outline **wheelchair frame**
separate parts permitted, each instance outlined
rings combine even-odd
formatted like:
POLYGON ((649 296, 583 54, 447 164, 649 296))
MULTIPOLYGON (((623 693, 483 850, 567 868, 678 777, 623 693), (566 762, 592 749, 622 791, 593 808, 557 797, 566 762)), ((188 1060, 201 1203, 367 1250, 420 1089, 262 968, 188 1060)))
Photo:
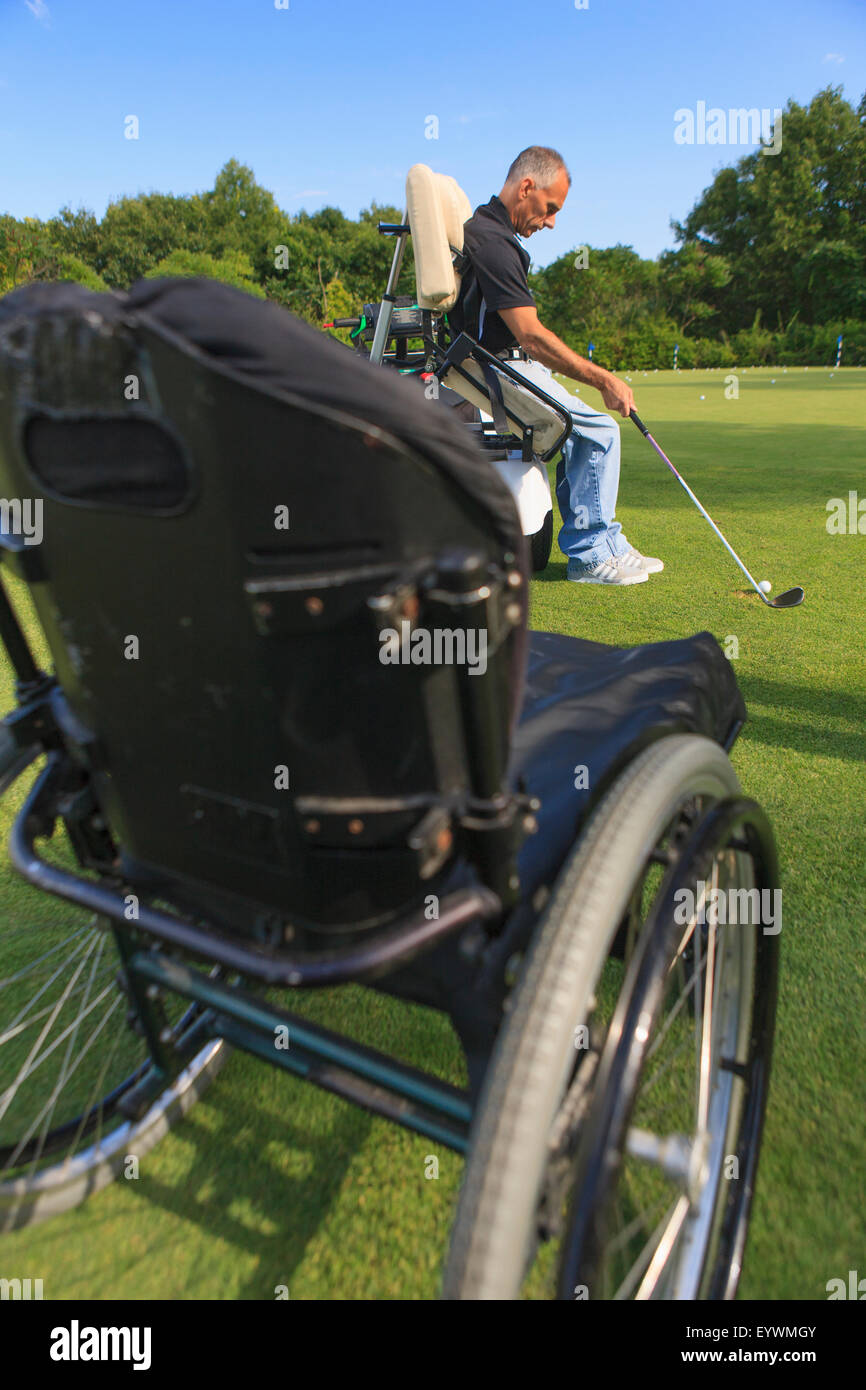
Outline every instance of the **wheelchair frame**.
MULTIPOLYGON (((561 1287, 567 1290, 601 1259, 597 1206, 608 1198, 612 1172, 629 1156, 629 1119, 645 1061, 646 1016, 681 955, 669 912, 678 888, 719 869, 753 876, 760 889, 775 886, 778 876, 772 833, 761 808, 742 796, 724 752, 739 731, 739 716, 712 738, 669 737, 655 724, 629 762, 616 765, 550 887, 524 898, 516 870, 516 848, 535 828, 540 803, 521 788, 505 790, 504 710, 489 682, 462 679, 455 691, 468 744, 464 852, 479 880, 443 896, 437 916, 403 915, 369 938, 334 939, 326 949, 296 951, 269 940, 250 941, 207 924, 207 897, 191 911, 178 892, 173 913, 133 896, 86 776, 91 735, 79 724, 56 677, 40 671, 0 578, 0 634, 16 674, 18 707, 0 725, 0 791, 4 791, 43 754, 47 760, 15 821, 9 846, 13 865, 33 887, 92 913, 113 934, 121 964, 119 983, 148 1059, 91 1108, 42 1138, 0 1150, 0 1169, 62 1151, 70 1136, 99 1135, 106 1115, 143 1125, 166 1098, 214 1063, 224 1042, 464 1155, 467 1171, 445 1286, 448 1297, 496 1297, 520 1269, 528 1232, 558 1232, 564 1194, 576 1172, 595 1201, 569 1219, 561 1287), (466 1054, 471 1087, 462 1089, 260 999, 249 986, 298 988, 357 981, 412 1000, 412 989, 390 980, 436 946, 454 947, 465 966, 458 982, 467 997, 450 1014, 466 1054), (583 1059, 570 1050, 572 1024, 593 1015, 596 970, 614 957, 628 962, 616 1019, 583 1059), (61 820, 80 866, 101 876, 99 883, 48 862, 34 845, 61 820), (618 820, 620 796, 643 807, 644 820, 631 833, 627 879, 611 835, 630 840, 618 820), (460 1027, 477 1007, 497 1017, 473 1058, 460 1027), (471 970, 485 955, 494 957, 495 985, 484 996, 471 970), (641 896, 653 865, 663 879, 644 922, 641 896), (509 1130, 524 1134, 520 1161, 509 1162, 509 1130), (191 1006, 172 1024, 164 1006, 177 996, 191 1006), (559 1073, 552 1077, 537 1071, 552 1049, 559 1073), (596 1075, 618 1077, 613 1090, 593 1085, 596 1075), (653 804, 665 775, 671 779, 660 809, 653 804), (535 1117, 532 1125, 514 1119, 524 1104, 535 1117), (285 1032, 289 1046, 274 1047, 275 1035, 285 1032), (525 1168, 536 1175, 520 1188, 525 1168)), ((743 952, 740 1029, 719 1061, 719 1085, 735 1106, 725 1124, 746 1171, 735 1194, 713 1187, 711 1217, 721 1255, 691 1283, 707 1297, 732 1297, 741 1265, 766 1097, 776 985, 777 943, 756 933, 743 952)), ((434 604, 459 605, 466 622, 502 633, 522 619, 509 573, 481 582, 476 571, 438 564, 434 604)), ((49 1184, 21 1184, 0 1182, 0 1230, 58 1208, 49 1184)), ((40 554, 13 535, 0 535, 0 557, 26 583, 41 579, 40 554)), ((692 1190, 700 1186, 697 1158, 657 1149, 642 1135, 642 1152, 692 1190)), ((693 981, 710 970, 695 927, 693 981)), ((118 1169, 126 1150, 115 1146, 104 1161, 118 1169)), ((80 1196, 102 1184, 77 1177, 80 1196)))
MULTIPOLYGON (((15 822, 8 847, 14 867, 31 885, 110 921, 132 999, 154 1059, 153 1073, 117 1100, 122 1113, 131 1119, 142 1116, 155 1097, 180 1074, 193 1052, 211 1038, 224 1038, 235 1047, 465 1154, 471 1115, 468 1094, 376 1051, 254 999, 238 987, 211 979, 144 944, 148 938, 268 987, 324 987, 349 982, 361 983, 406 963, 432 945, 469 924, 494 920, 503 913, 503 901, 486 887, 458 891, 443 899, 436 919, 417 914, 396 921, 374 940, 297 956, 281 953, 279 957, 146 905, 138 905, 135 926, 130 923, 127 895, 119 883, 114 890, 81 878, 46 862, 35 850, 35 837, 51 834, 58 815, 62 815, 73 844, 89 859, 94 851, 94 809, 90 804, 76 807, 63 780, 62 731, 71 718, 56 679, 39 671, 0 579, 0 634, 18 677, 19 708, 1 726, 14 744, 14 781, 46 749, 49 757, 15 822), (210 1012, 198 1016, 195 1027, 175 1040, 166 1036, 165 1022, 150 986, 171 991, 210 1012), (274 1031, 288 1026, 292 1047, 281 1052, 273 1048, 274 1031)), ((27 573, 28 554, 16 537, 0 535, 0 548, 19 561, 18 573, 27 573)))

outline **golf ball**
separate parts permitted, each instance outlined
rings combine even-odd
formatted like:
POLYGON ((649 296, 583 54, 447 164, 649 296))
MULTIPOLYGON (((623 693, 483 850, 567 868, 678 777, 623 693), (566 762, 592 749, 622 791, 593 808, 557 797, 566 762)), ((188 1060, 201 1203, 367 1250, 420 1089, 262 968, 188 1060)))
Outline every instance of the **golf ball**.
POLYGON ((768 594, 771 590, 772 586, 770 580, 764 580, 759 583, 759 587, 763 594, 768 594))
POLYGON ((701 395, 700 398, 700 400, 705 400, 705 396, 703 395, 701 395))

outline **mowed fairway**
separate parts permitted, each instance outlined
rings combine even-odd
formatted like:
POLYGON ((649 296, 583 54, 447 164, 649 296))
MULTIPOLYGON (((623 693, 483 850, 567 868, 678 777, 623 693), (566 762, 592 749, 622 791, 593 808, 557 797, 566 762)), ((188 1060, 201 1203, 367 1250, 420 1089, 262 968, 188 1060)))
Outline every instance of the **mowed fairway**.
MULTIPOLYGON (((866 1270, 866 1022, 866 535, 828 535, 828 499, 866 496, 866 369, 778 368, 738 371, 739 399, 725 399, 725 371, 631 374, 639 413, 759 580, 771 579, 774 593, 800 583, 807 593, 802 608, 776 612, 763 606, 677 483, 632 425, 624 422, 619 516, 633 545, 665 560, 665 572, 638 586, 615 590, 567 584, 560 553, 533 587, 533 626, 622 645, 680 637, 702 629, 737 643, 736 669, 750 715, 732 756, 745 790, 764 805, 775 824, 783 867, 782 973, 772 1092, 741 1297, 824 1300, 827 1280, 866 1270)), ((46 1298, 272 1299, 282 1284, 294 1299, 434 1298, 462 1164, 455 1155, 237 1054, 187 1120, 142 1161, 139 1179, 118 1182, 76 1211, 0 1240, 0 1276, 42 1277, 46 1298), (438 1156, 439 1180, 425 1180, 425 1157, 438 1156)), ((442 1017, 352 988, 296 1000, 302 1012, 459 1084, 464 1081, 460 1051, 442 1017)), ((39 898, 12 875, 4 853, 0 874, 2 921, 53 920, 63 908, 39 898)), ((12 703, 8 665, 3 664, 4 709, 12 703)), ((12 807, 4 805, 0 819, 5 837, 12 807)))

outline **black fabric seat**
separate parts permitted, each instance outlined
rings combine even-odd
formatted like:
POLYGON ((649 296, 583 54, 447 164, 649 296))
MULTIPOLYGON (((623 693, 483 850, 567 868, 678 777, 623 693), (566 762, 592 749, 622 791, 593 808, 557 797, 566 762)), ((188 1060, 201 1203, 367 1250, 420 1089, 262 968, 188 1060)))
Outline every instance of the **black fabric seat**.
POLYGON ((512 742, 512 775, 525 781, 527 790, 541 801, 538 832, 524 841, 519 858, 522 892, 528 893, 554 878, 589 811, 626 764, 649 742, 664 735, 683 732, 702 734, 728 747, 747 714, 732 668, 709 631, 684 639, 624 648, 554 634, 530 632, 526 683, 518 727, 512 742), (577 770, 586 767, 587 777, 578 776, 577 770))
MULTIPOLYGON (((376 986, 387 992, 449 1013, 465 1050, 473 1094, 479 1089, 501 1018, 506 961, 527 947, 537 914, 532 905, 538 888, 553 884, 593 808, 623 769, 647 744, 668 734, 699 733, 729 748, 747 713, 731 667, 711 633, 624 649, 556 634, 528 633, 528 668, 518 727, 512 741, 511 775, 541 800, 537 832, 525 839, 518 857, 522 905, 478 972, 467 962, 458 940, 448 939, 419 965, 396 972, 376 986), (576 778, 576 769, 586 767, 587 778, 576 778)), ((449 888, 461 886, 465 871, 458 865, 449 888)))

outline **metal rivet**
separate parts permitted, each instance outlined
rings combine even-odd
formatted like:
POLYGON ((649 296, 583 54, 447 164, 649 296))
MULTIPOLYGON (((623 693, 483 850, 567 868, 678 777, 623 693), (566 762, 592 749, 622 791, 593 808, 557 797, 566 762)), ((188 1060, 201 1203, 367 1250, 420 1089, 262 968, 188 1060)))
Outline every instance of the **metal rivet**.
POLYGON ((313 616, 317 616, 322 613, 324 606, 322 599, 317 596, 310 596, 305 601, 305 607, 308 613, 313 616))
POLYGON ((318 833, 321 827, 320 822, 315 819, 310 819, 305 824, 305 829, 307 833, 312 834, 318 833))
POLYGON ((355 835, 362 833, 364 826, 364 821, 358 818, 354 818, 348 822, 348 830, 350 834, 355 835))

